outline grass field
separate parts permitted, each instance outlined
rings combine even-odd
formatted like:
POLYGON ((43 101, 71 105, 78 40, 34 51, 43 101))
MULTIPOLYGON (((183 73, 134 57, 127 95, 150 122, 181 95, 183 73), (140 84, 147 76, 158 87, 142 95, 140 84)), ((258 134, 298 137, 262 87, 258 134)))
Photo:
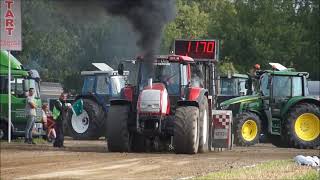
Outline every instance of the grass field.
POLYGON ((308 180, 316 180, 320 179, 320 172, 310 167, 302 166, 297 165, 293 160, 273 160, 275 161, 270 161, 252 166, 245 167, 237 169, 233 169, 222 171, 214 172, 209 174, 205 176, 195 178, 194 180, 200 180, 223 179, 285 179, 308 180))

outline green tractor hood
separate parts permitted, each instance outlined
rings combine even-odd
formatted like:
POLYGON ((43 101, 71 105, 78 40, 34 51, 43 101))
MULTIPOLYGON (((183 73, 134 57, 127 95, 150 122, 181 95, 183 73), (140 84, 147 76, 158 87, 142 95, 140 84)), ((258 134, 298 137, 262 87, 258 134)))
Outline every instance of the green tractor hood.
POLYGON ((252 101, 257 100, 261 97, 258 95, 251 95, 249 96, 242 96, 231 99, 225 101, 220 104, 220 107, 225 106, 227 106, 231 104, 234 104, 247 101, 252 101))
POLYGON ((0 52, 0 64, 1 70, 6 70, 8 68, 8 64, 9 60, 8 58, 10 55, 11 69, 14 70, 19 70, 23 69, 22 64, 12 55, 10 53, 8 57, 8 51, 2 50, 0 52))

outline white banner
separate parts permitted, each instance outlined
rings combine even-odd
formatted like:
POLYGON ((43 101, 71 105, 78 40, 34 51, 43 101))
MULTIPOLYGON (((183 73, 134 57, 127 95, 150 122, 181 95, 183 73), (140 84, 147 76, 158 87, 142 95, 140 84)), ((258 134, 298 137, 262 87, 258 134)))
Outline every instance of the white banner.
POLYGON ((0 0, 0 17, 1 15, 0 22, 0 28, 1 32, 0 41, 0 49, 2 50, 17 51, 21 51, 22 49, 21 28, 21 0, 0 0))

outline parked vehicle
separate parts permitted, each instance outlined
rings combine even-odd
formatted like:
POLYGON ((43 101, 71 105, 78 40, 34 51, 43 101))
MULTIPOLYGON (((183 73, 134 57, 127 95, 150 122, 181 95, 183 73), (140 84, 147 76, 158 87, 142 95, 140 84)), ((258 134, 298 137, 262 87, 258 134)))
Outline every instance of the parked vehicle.
POLYGON ((39 88, 40 78, 39 73, 35 70, 30 70, 24 69, 23 65, 13 56, 6 51, 1 50, 0 53, 0 89, 0 139, 4 139, 7 138, 8 128, 8 68, 9 58, 10 56, 11 70, 11 90, 12 114, 11 112, 12 122, 11 131, 13 136, 24 136, 24 132, 26 125, 27 121, 25 113, 26 98, 27 92, 30 88, 34 88, 35 92, 34 94, 37 107, 36 109, 37 115, 35 126, 35 135, 40 136, 45 135, 45 132, 43 130, 41 120, 42 117, 41 112, 41 107, 42 103, 40 97, 40 86, 39 88))
POLYGON ((232 110, 234 117, 234 130, 236 144, 244 146, 252 145, 257 143, 261 132, 268 135, 268 139, 274 144, 278 146, 292 146, 298 148, 315 148, 320 146, 320 102, 314 96, 310 96, 307 86, 307 79, 309 74, 306 72, 297 72, 292 69, 288 69, 277 63, 270 63, 275 69, 271 70, 257 71, 257 76, 260 81, 260 86, 256 95, 246 96, 236 98, 225 101, 220 104, 221 108, 227 110, 232 110))
POLYGON ((110 104, 110 100, 115 98, 119 98, 121 90, 125 86, 126 78, 130 73, 126 70, 124 75, 119 75, 117 71, 108 70, 106 71, 86 71, 80 72, 84 79, 82 90, 81 94, 75 97, 74 102, 80 99, 83 101, 83 112, 78 116, 70 111, 68 116, 67 125, 69 131, 69 135, 75 139, 97 139, 102 136, 105 136, 105 122, 107 118, 107 113, 109 109, 110 104))
POLYGON ((230 99, 241 96, 248 95, 247 93, 247 89, 245 85, 247 80, 248 80, 248 75, 242 74, 233 74, 228 77, 229 76, 218 76, 218 81, 217 85, 218 85, 217 101, 217 106, 222 102, 227 100, 230 99))

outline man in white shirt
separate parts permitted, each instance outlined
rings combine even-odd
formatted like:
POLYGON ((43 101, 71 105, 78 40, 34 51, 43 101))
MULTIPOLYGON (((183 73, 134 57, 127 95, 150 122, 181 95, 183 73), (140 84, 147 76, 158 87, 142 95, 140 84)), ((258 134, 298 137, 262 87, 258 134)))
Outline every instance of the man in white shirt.
POLYGON ((33 94, 34 96, 34 88, 30 88, 29 91, 28 95, 26 99, 26 105, 25 109, 26 115, 28 122, 27 120, 27 125, 25 131, 25 143, 31 144, 35 144, 32 140, 32 131, 35 123, 36 117, 36 105, 35 100, 33 94))

